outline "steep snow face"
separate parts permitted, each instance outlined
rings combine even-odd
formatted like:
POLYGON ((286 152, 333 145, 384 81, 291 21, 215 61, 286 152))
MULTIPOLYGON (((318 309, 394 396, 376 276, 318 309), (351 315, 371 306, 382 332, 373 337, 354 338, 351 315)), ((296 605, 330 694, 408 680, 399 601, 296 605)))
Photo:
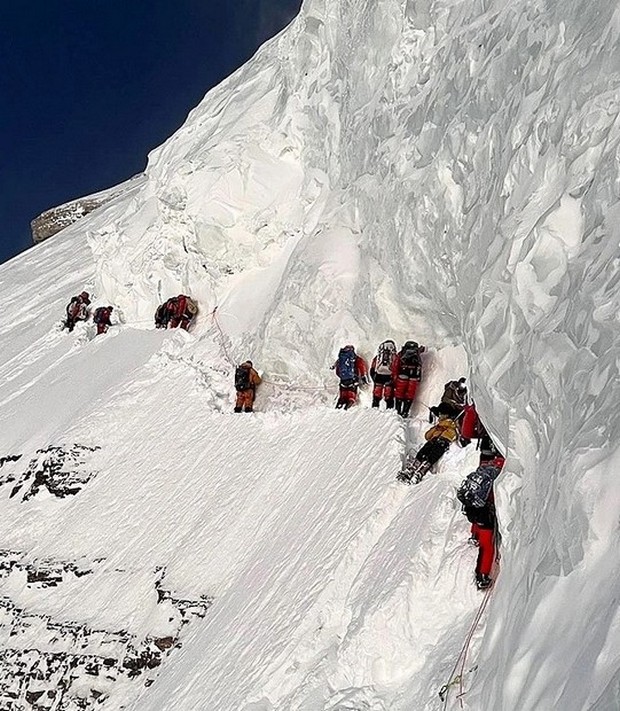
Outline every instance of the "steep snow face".
MULTIPOLYGON (((165 397, 172 417, 184 412, 150 368, 191 370, 210 410, 225 409, 229 361, 252 356, 270 375, 260 407, 299 417, 302 406, 320 407, 337 345, 351 341, 367 356, 383 337, 415 338, 432 348, 425 400, 435 397, 444 377, 460 375, 466 360, 447 357, 447 345, 464 344, 479 409, 510 457, 497 494, 504 536, 501 578, 493 596, 474 683, 464 700, 471 709, 609 709, 619 705, 620 634, 614 583, 618 567, 617 508, 618 350, 620 27, 616 2, 486 2, 307 0, 295 22, 206 98, 179 131, 151 155, 145 181, 3 270, 4 304, 21 302, 15 285, 28 280, 30 258, 54 278, 37 322, 25 306, 18 323, 2 326, 12 349, 3 390, 12 410, 5 447, 33 448, 54 442, 53 402, 31 386, 42 363, 64 383, 63 362, 86 381, 87 351, 107 363, 106 346, 81 335, 84 355, 47 338, 46 327, 68 291, 91 281, 100 300, 115 303, 123 317, 114 387, 152 389, 155 404, 165 397), (159 301, 181 290, 199 299, 202 310, 194 335, 143 334, 159 301), (17 424, 35 401, 48 410, 31 429, 17 424), (76 242, 85 230, 94 260, 76 242), (68 258, 77 271, 69 277, 61 262, 68 258)), ((330 544, 326 574, 339 580, 329 591, 287 609, 286 597, 274 597, 258 561, 278 566, 284 546, 259 540, 245 569, 233 555, 230 576, 219 578, 209 562, 210 583, 226 598, 211 627, 200 632, 138 707, 199 709, 204 699, 218 700, 213 708, 275 709, 426 708, 451 665, 438 654, 453 655, 460 645, 445 638, 466 612, 456 602, 447 621, 428 593, 434 586, 426 545, 449 546, 457 527, 441 500, 462 473, 455 469, 429 501, 441 509, 436 520, 421 503, 425 530, 416 530, 411 545, 425 547, 416 566, 425 592, 414 591, 405 571, 407 555, 397 543, 411 528, 398 524, 398 495, 370 491, 361 508, 383 510, 360 543, 365 564, 329 530, 306 550, 315 564, 330 544), (436 619, 435 635, 418 639, 403 632, 421 599, 436 619), (246 609, 262 622, 251 650, 227 629, 246 609), (287 642, 301 645, 290 665, 258 655, 260 644, 288 651, 287 642), (392 661, 363 664, 380 639, 381 648, 394 644, 392 661), (254 609, 232 580, 262 591, 254 609), (353 555, 346 585, 330 566, 353 555), (312 617, 307 629, 286 627, 297 613, 312 617), (387 560, 398 570, 383 596, 387 560), (223 663, 222 656, 238 654, 237 671, 223 663), (400 643, 417 662, 402 661, 400 643), (265 618, 270 598, 277 613, 265 618), (343 617, 329 618, 334 605, 343 617)), ((88 395, 61 409, 66 427, 81 414, 99 417, 113 397, 104 382, 90 379, 88 395)), ((327 459, 330 423, 295 423, 327 459)), ((157 454, 140 447, 141 460, 115 459, 115 470, 152 471, 157 454)), ((273 583, 295 596, 302 590, 289 560, 273 583)), ((122 452, 141 437, 134 413, 122 418, 122 452)), ((176 461, 178 478, 193 467, 190 436, 176 461)), ((395 435, 384 422, 376 441, 380 458, 395 435)), ((212 470, 221 471, 232 443, 226 439, 212 470)), ((151 437, 163 436, 168 423, 153 415, 151 437)), ((349 495, 326 490, 349 516, 349 495)), ((322 521, 304 514, 296 535, 322 521)), ((279 503, 290 515, 301 489, 279 503)), ((350 424, 371 435, 372 425, 361 417, 350 424)), ((225 428, 214 425, 205 438, 224 437, 225 428)), ((15 544, 32 549, 33 541, 16 533, 15 544)), ((287 449, 285 466, 295 469, 295 455, 287 449)), ((260 425, 285 432, 279 419, 260 425)), ((375 471, 372 456, 356 463, 375 471)), ((193 522, 183 522, 184 535, 192 538, 193 522)), ((251 524, 241 540, 254 545, 251 524)), ((224 553, 234 550, 232 527, 224 553)), ((468 589, 451 580, 458 597, 468 589)), ((379 473, 389 481, 392 461, 379 473)))

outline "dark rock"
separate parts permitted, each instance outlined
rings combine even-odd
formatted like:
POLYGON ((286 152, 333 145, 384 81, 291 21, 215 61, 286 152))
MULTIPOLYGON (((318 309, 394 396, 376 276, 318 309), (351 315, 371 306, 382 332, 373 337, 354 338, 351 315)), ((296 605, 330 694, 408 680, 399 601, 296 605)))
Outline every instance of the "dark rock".
POLYGON ((172 636, 166 636, 168 637, 154 639, 154 644, 162 651, 169 649, 174 646, 175 640, 172 636))
MULTIPOLYGON (((27 470, 20 475, 18 482, 11 491, 10 497, 17 495, 25 484, 27 488, 21 500, 25 501, 36 495, 42 488, 46 488, 52 495, 61 498, 78 493, 85 484, 95 476, 96 472, 88 471, 85 467, 88 454, 101 448, 75 444, 68 448, 52 446, 37 451, 37 456, 31 459, 27 470)), ((15 480, 14 476, 0 478, 0 485, 15 480)))
POLYGON ((25 700, 32 705, 36 703, 42 697, 45 692, 44 689, 40 691, 34 692, 30 691, 26 691, 25 696, 25 700))

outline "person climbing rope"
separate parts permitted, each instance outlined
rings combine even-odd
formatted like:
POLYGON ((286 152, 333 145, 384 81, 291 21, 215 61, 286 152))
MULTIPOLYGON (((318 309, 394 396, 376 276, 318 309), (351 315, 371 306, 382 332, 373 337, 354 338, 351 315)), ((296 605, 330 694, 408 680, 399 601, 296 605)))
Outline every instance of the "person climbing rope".
POLYGON ((452 443, 458 438, 459 433, 457 424, 451 416, 449 410, 440 404, 439 409, 439 421, 425 433, 426 442, 418 452, 413 457, 408 459, 402 471, 398 474, 397 478, 406 483, 419 483, 430 469, 437 463, 449 448, 452 443))
POLYGON ((112 324, 110 320, 111 314, 113 310, 113 306, 107 306, 103 307, 99 307, 94 311, 93 320, 97 327, 97 336, 106 333, 108 329, 112 324))
POLYGON ((403 418, 407 418, 416 395, 417 389, 422 377, 422 364, 421 355, 426 349, 415 341, 406 341, 401 350, 395 357, 392 364, 392 375, 396 410, 403 418))
POLYGON ((337 360, 331 367, 336 373, 340 380, 339 385, 339 396, 336 405, 337 410, 342 408, 346 410, 357 402, 358 388, 360 383, 366 384, 369 382, 367 365, 363 358, 356 354, 355 350, 353 345, 347 345, 340 349, 337 360))
POLYGON ((66 308, 66 318, 63 327, 68 329, 69 332, 73 331, 75 326, 78 321, 86 321, 89 316, 88 306, 91 304, 89 292, 83 291, 78 295, 72 297, 66 308))
POLYGON ((479 548, 475 571, 476 586, 482 590, 491 586, 493 582, 491 575, 496 555, 496 542, 498 538, 498 533, 493 491, 493 484, 501 472, 502 466, 493 461, 484 462, 473 472, 468 475, 457 491, 457 497, 462 505, 462 511, 471 524, 471 542, 479 548))
POLYGON ((370 369, 370 376, 373 382, 373 389, 372 408, 378 408, 382 399, 385 399, 386 409, 392 409, 394 406, 394 390, 392 370, 393 362, 397 355, 397 349, 394 341, 388 339, 379 345, 377 352, 372 361, 370 369))
POLYGON ((251 360, 247 360, 236 368, 235 373, 236 405, 235 403, 234 413, 243 412, 252 412, 254 403, 256 389, 262 380, 257 371, 253 368, 253 364, 251 360))

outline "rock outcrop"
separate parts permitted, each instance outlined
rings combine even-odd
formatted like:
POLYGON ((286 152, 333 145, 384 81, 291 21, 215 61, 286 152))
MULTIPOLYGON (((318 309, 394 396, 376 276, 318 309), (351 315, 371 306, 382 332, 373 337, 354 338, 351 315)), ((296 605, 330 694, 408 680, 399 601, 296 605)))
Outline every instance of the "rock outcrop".
POLYGON ((31 221, 31 230, 34 243, 38 243, 50 237, 76 222, 81 218, 126 192, 129 188, 133 187, 143 174, 139 174, 121 184, 113 187, 63 204, 45 211, 31 221))

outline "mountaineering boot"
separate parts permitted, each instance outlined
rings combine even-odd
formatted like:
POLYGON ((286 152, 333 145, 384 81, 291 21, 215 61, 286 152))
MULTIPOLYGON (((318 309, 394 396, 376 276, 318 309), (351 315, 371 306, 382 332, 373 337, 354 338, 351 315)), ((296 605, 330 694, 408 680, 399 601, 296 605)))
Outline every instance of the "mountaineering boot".
POLYGON ((412 405, 413 401, 408 399, 403 401, 402 409, 401 414, 403 418, 407 418, 409 415, 410 409, 412 405))
POLYGON ((380 398, 375 396, 373 396, 372 401, 372 407, 375 408, 379 408, 380 402, 380 398))
POLYGON ((476 585, 479 590, 485 590, 491 587, 493 581, 488 575, 477 573, 476 576, 476 585))
POLYGON ((428 472, 432 466, 430 462, 424 461, 419 461, 413 473, 412 479, 414 484, 420 483, 424 477, 428 472))
POLYGON ((394 399, 392 398, 387 398, 386 401, 386 409, 393 409, 394 407, 394 399))
POLYGON ((411 476, 410 472, 406 469, 402 469, 397 475, 397 480, 404 482, 402 483, 410 484, 411 482, 411 476))
POLYGON ((404 468, 397 476, 398 480, 408 484, 418 484, 429 470, 431 466, 428 462, 414 459, 406 463, 404 468))

